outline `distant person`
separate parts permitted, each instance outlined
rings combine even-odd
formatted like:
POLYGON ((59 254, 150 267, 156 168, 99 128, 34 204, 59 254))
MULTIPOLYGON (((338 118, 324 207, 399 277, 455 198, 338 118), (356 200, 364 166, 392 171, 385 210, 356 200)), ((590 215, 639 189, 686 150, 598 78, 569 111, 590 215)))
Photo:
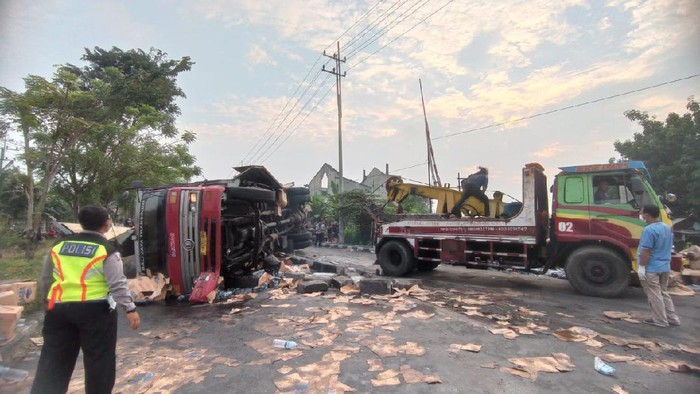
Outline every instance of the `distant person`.
POLYGON ((638 250, 638 272, 639 278, 651 308, 652 319, 643 320, 645 323, 661 327, 680 326, 680 320, 675 311, 674 304, 667 290, 670 274, 670 265, 672 250, 673 235, 669 226, 659 220, 660 212, 658 207, 651 205, 645 205, 642 210, 641 219, 647 223, 641 235, 638 250))
POLYGON ((141 322, 128 288, 120 255, 104 236, 112 227, 112 220, 104 207, 92 205, 83 208, 77 216, 83 231, 63 238, 54 245, 44 262, 40 285, 40 295, 48 300, 42 333, 44 340, 31 393, 38 394, 67 392, 78 355, 82 349, 85 372, 85 393, 111 393, 115 382, 117 329, 117 316, 116 305, 120 305, 125 311, 131 329, 137 329, 141 322))
POLYGON ((596 191, 594 195, 594 201, 596 204, 600 204, 606 202, 604 201, 609 199, 608 198, 609 182, 604 180, 599 183, 596 191))
POLYGON ((326 227, 324 223, 320 222, 316 223, 315 232, 315 246, 320 247, 322 246, 322 244, 326 227))
POLYGON ((484 216, 489 216, 490 214, 489 200, 484 192, 487 190, 488 182, 488 169, 480 166, 478 171, 470 175, 461 181, 461 185, 463 190, 460 199, 455 204, 451 212, 451 214, 457 217, 461 217, 461 209, 462 205, 468 198, 473 196, 479 199, 484 205, 484 216))
POLYGON ((127 218, 124 222, 124 226, 127 227, 133 227, 134 225, 133 220, 131 218, 127 218))

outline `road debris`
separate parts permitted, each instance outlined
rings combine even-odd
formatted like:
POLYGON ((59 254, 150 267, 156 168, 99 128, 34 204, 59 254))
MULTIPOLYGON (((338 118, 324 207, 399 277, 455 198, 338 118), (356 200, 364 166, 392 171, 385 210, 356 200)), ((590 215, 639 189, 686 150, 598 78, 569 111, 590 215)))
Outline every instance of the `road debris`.
POLYGON ((614 376, 616 372, 615 368, 607 364, 599 357, 595 357, 594 360, 594 369, 598 372, 604 375, 609 376, 614 376))
POLYGON ((616 385, 612 387, 612 391, 616 394, 629 394, 629 392, 625 390, 622 386, 618 385, 616 385))
POLYGON ((511 340, 515 339, 520 335, 516 333, 516 332, 508 328, 494 328, 489 330, 492 334, 497 335, 501 335, 505 338, 511 340))
POLYGON ((469 343, 467 344, 450 344, 449 348, 448 349, 449 352, 457 353, 461 351, 461 350, 465 350, 470 352, 477 353, 481 351, 482 345, 472 344, 474 343, 469 343))
POLYGON ((521 358, 510 358, 509 361, 517 366, 513 368, 502 367, 501 371, 510 373, 514 375, 528 378, 535 381, 539 372, 555 373, 562 372, 569 372, 574 370, 575 366, 571 361, 568 355, 564 353, 552 353, 552 356, 521 358))

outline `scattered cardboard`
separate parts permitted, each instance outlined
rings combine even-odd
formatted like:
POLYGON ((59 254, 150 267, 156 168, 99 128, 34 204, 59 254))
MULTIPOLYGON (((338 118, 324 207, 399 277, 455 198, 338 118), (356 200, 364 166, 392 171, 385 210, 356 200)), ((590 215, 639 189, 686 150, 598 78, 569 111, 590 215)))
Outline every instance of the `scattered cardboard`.
POLYGON ((357 285, 353 284, 348 284, 346 285, 341 287, 340 290, 341 293, 347 295, 354 294, 358 294, 360 293, 360 289, 357 285))
POLYGON ((515 339, 519 336, 516 332, 509 328, 494 328, 489 330, 492 334, 497 335, 501 335, 505 338, 511 340, 515 339))
POLYGON ((618 385, 616 385, 612 387, 612 391, 616 394, 629 394, 629 392, 625 390, 622 386, 618 385))
POLYGON ((0 283, 0 292, 10 291, 14 291, 17 296, 17 305, 29 303, 34 301, 36 297, 36 293, 37 281, 15 281, 13 282, 8 282, 0 283))
POLYGON ((687 353, 698 354, 700 354, 700 347, 698 347, 688 346, 683 344, 679 344, 678 347, 681 350, 687 353))
POLYGON ((134 301, 158 301, 166 299, 167 287, 169 281, 161 272, 156 275, 151 277, 145 276, 138 276, 135 278, 126 280, 129 288, 135 296, 134 301))
POLYGON ((482 345, 472 344, 474 343, 470 343, 466 344, 450 344, 448 351, 455 353, 457 353, 463 350, 471 352, 476 353, 480 352, 482 345))
POLYGON ((538 372, 556 373, 561 372, 569 372, 574 370, 575 366, 571 361, 568 355, 564 353, 552 353, 552 356, 523 358, 512 358, 508 360, 517 366, 514 368, 505 368, 505 371, 522 377, 529 377, 532 381, 536 380, 538 372))
POLYGON ((421 310, 417 310, 409 313, 403 314, 404 317, 412 317, 421 320, 426 320, 431 318, 436 315, 434 314, 436 313, 427 313, 421 310))
POLYGON ((14 337, 14 332, 17 321, 20 319, 24 306, 18 306, 0 305, 0 344, 2 344, 11 341, 14 337))
POLYGON ((13 290, 7 290, 3 291, 0 291, 0 305, 13 306, 14 306, 18 305, 19 297, 18 299, 18 294, 13 290))
POLYGON ((367 362, 369 366, 368 371, 370 372, 374 372, 383 370, 383 368, 382 363, 380 359, 368 359, 367 362))

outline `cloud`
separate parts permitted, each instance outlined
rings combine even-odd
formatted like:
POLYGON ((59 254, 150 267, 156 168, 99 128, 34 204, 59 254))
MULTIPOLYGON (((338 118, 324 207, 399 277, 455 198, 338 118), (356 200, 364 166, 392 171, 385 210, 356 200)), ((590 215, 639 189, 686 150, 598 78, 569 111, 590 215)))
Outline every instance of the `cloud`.
POLYGON ((570 146, 563 145, 559 142, 555 142, 547 145, 532 153, 531 155, 536 159, 552 158, 553 157, 558 156, 571 150, 570 146))
POLYGON ((266 51, 256 44, 250 45, 250 49, 246 55, 246 60, 248 64, 252 66, 262 64, 277 65, 277 62, 272 59, 271 58, 266 51))

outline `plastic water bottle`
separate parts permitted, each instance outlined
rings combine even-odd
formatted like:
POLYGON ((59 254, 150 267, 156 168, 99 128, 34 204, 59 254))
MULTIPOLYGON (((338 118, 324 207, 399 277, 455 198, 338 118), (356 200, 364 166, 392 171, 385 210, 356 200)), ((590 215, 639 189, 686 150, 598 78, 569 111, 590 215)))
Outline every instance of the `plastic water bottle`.
POLYGON ((296 342, 279 339, 274 339, 273 342, 273 346, 277 348, 294 349, 296 349, 298 345, 296 342))
POLYGON ((599 357, 595 357, 594 360, 594 367, 596 371, 602 374, 609 376, 613 376, 616 372, 615 368, 607 364, 599 357))
POLYGON ((5 366, 0 365, 0 379, 5 380, 9 382, 20 382, 24 380, 28 377, 29 373, 28 371, 10 368, 5 366))

